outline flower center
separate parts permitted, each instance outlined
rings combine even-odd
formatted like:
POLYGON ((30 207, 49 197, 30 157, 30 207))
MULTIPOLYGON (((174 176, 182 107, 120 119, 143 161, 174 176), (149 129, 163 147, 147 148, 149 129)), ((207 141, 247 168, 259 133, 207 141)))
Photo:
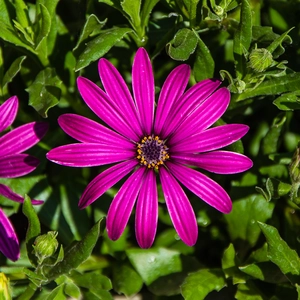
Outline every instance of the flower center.
POLYGON ((141 162, 139 163, 146 166, 149 168, 153 168, 158 169, 158 167, 164 163, 167 159, 169 159, 168 149, 166 145, 165 146, 164 141, 160 140, 158 136, 145 136, 141 141, 140 143, 137 143, 137 159, 141 162))

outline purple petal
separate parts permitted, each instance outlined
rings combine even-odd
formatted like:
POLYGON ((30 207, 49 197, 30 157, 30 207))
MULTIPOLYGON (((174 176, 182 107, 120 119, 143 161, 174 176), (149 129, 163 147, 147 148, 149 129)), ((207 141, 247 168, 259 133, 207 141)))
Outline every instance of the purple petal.
MULTIPOLYGON (((18 194, 14 193, 10 188, 2 184, 0 184, 0 195, 1 195, 7 198, 16 202, 22 203, 24 202, 24 198, 18 194)), ((35 200, 33 199, 31 200, 32 204, 37 205, 43 204, 44 202, 40 200, 35 200)))
POLYGON ((174 177, 164 168, 160 168, 159 171, 162 188, 167 207, 172 221, 176 231, 183 242, 190 246, 192 246, 196 243, 198 235, 198 229, 195 215, 192 207, 186 195, 181 187, 174 177))
POLYGON ((3 156, 20 153, 28 149, 34 145, 39 142, 46 133, 48 129, 48 124, 44 122, 33 122, 21 126, 9 132, 0 138, 0 143, 1 147, 0 152, 0 156, 3 156))
POLYGON ((89 80, 83 77, 77 77, 77 83, 79 91, 82 97, 91 110, 102 120, 112 128, 118 132, 126 137, 131 139, 135 141, 139 141, 140 137, 134 131, 132 127, 128 124, 130 121, 127 117, 126 111, 120 110, 110 98, 95 84, 89 80))
POLYGON ((200 198, 211 206, 215 208, 223 213, 229 213, 232 208, 232 203, 230 198, 224 189, 218 184, 214 181, 203 174, 193 169, 181 165, 168 162, 167 164, 166 164, 172 174, 187 188, 195 194, 200 198))
POLYGON ((110 206, 107 216, 107 220, 106 225, 109 238, 113 240, 117 240, 123 232, 126 226, 135 203, 142 183, 144 179, 144 175, 146 168, 142 167, 137 169, 126 181, 120 189, 114 198, 110 206))
POLYGON ((212 151, 214 152, 195 154, 184 154, 172 155, 172 159, 184 164, 188 164, 194 166, 204 169, 210 172, 221 174, 233 174, 243 172, 249 169, 253 166, 253 162, 249 158, 244 155, 232 152, 226 151, 212 151))
POLYGON ((16 96, 12 96, 7 100, 0 106, 0 132, 1 132, 11 125, 15 119, 18 109, 18 99, 16 96))
POLYGON ((133 92, 136 103, 140 117, 140 121, 144 135, 152 135, 152 130, 154 114, 154 105, 155 97, 154 82, 154 78, 153 74, 152 67, 148 54, 144 48, 139 48, 135 56, 132 68, 132 84, 133 92))
POLYGON ((39 162, 40 161, 36 158, 27 154, 14 154, 16 155, 11 155, 4 157, 0 157, 0 178, 14 178, 22 176, 27 174, 31 172, 38 166, 39 162))
POLYGON ((20 256, 19 243, 17 236, 13 227, 8 218, 0 208, 0 251, 8 258, 13 261, 14 261, 18 260, 20 256))
POLYGON ((82 209, 90 205, 102 195, 110 188, 130 172, 134 169, 137 164, 137 160, 135 158, 134 160, 126 161, 113 166, 104 171, 92 180, 86 188, 81 197, 79 201, 79 207, 82 209))
POLYGON ((156 111, 154 127, 154 131, 156 135, 160 135, 165 123, 166 118, 170 112, 172 107, 176 102, 183 94, 188 82, 190 75, 190 67, 184 64, 177 67, 170 73, 165 82, 161 90, 156 111))
POLYGON ((153 170, 148 170, 145 175, 144 183, 142 185, 138 198, 136 207, 136 211, 135 226, 136 236, 138 243, 141 248, 147 248, 151 247, 154 241, 156 233, 157 228, 158 214, 158 195, 157 190, 156 179, 155 174, 153 170))
POLYGON ((123 148, 128 149, 133 149, 135 145, 122 136, 102 125, 94 121, 76 114, 65 114, 58 117, 58 122, 62 129, 69 135, 75 139, 81 142, 88 143, 93 143, 116 144, 121 144, 123 148))
POLYGON ((170 144, 174 144, 191 136, 206 129, 214 123, 223 115, 227 108, 229 104, 230 100, 230 93, 226 88, 222 88, 218 90, 203 102, 193 111, 190 114, 177 128, 170 139, 170 144))
POLYGON ((186 139, 180 141, 175 144, 169 142, 168 145, 172 150, 172 152, 188 152, 192 153, 205 152, 214 150, 222 148, 235 142, 244 136, 248 132, 249 128, 247 125, 239 124, 228 124, 226 125, 218 126, 195 134, 186 139))
POLYGON ((120 74, 114 66, 110 62, 103 58, 99 60, 98 68, 100 77, 104 87, 107 94, 110 98, 122 111, 126 112, 126 116, 129 121, 130 119, 130 124, 134 130, 139 136, 143 135, 141 127, 137 115, 137 111, 134 102, 127 86, 124 80, 120 74))
POLYGON ((173 105, 171 112, 167 115, 166 121, 162 130, 162 133, 160 137, 164 139, 168 137, 187 116, 218 88, 221 82, 216 80, 207 79, 200 82, 193 86, 176 101, 176 105, 173 105))
POLYGON ((46 157, 50 160, 58 164, 67 166, 78 167, 85 167, 98 166, 107 164, 114 163, 125 160, 135 157, 135 152, 128 150, 122 148, 122 145, 117 146, 115 145, 97 144, 89 143, 80 143, 76 144, 71 144, 58 147, 51 150, 47 153, 46 157))

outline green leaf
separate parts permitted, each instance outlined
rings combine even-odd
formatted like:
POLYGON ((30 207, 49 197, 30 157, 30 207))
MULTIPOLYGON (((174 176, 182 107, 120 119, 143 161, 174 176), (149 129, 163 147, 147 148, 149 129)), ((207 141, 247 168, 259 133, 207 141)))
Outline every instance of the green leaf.
POLYGON ((112 28, 102 33, 91 41, 87 43, 85 50, 79 55, 76 66, 75 71, 79 71, 81 69, 87 66, 92 62, 97 60, 103 56, 118 42, 123 39, 126 34, 132 32, 132 29, 128 28, 112 28))
POLYGON ((40 15, 41 19, 40 22, 39 31, 35 34, 37 34, 37 37, 35 41, 35 49, 38 49, 44 39, 47 38, 51 28, 51 17, 47 8, 42 4, 40 4, 40 15))
POLYGON ((244 55, 249 49, 251 43, 252 31, 252 12, 250 4, 248 0, 242 0, 241 12, 239 25, 237 30, 234 35, 233 45, 233 49, 235 61, 236 71, 236 78, 242 79, 245 74, 246 66, 246 61, 244 55))
POLYGON ((285 113, 281 113, 275 117, 273 121, 272 125, 264 138, 263 137, 262 144, 262 151, 264 155, 270 154, 278 152, 278 149, 280 145, 279 141, 287 118, 285 113))
POLYGON ((113 283, 114 289, 117 293, 121 293, 127 296, 127 297, 137 293, 140 291, 143 285, 143 281, 141 277, 130 265, 125 263, 121 264, 119 263, 113 267, 113 283))
POLYGON ((34 81, 29 88, 25 89, 29 94, 29 103, 42 117, 47 117, 47 113, 50 108, 58 104, 61 92, 60 86, 62 82, 61 81, 56 74, 55 69, 51 68, 47 68, 38 73, 38 74, 34 81))
POLYGON ((141 0, 123 0, 121 3, 122 8, 125 13, 130 17, 128 18, 132 25, 133 25, 134 29, 138 31, 141 24, 140 13, 141 4, 141 0))
POLYGON ((75 269, 90 256, 95 245, 100 235, 102 228, 101 224, 103 219, 102 219, 97 222, 81 241, 76 242, 72 245, 65 251, 65 255, 63 260, 56 265, 51 269, 49 271, 46 275, 49 281, 53 280, 59 276, 65 274, 69 273, 73 269, 75 269))
POLYGON ((184 61, 188 59, 191 54, 194 53, 198 44, 198 39, 194 32, 191 30, 187 28, 183 28, 183 29, 178 30, 178 32, 176 33, 172 42, 166 45, 166 49, 168 54, 172 59, 180 61, 184 61))
POLYGON ((153 248, 151 249, 130 249, 126 251, 128 257, 131 263, 140 275, 145 283, 149 285, 153 282, 160 277, 173 273, 180 272, 182 269, 179 252, 162 248, 153 248))
POLYGON ((245 284, 240 284, 238 285, 238 289, 235 295, 235 299, 240 300, 269 300, 269 297, 266 297, 257 287, 253 282, 249 281, 245 284))
POLYGON ((291 111, 295 110, 300 109, 300 90, 284 94, 277 98, 277 99, 272 103, 276 105, 278 109, 285 111, 291 111))
POLYGON ((95 34, 95 32, 100 32, 101 28, 106 24, 106 20, 102 21, 101 21, 93 14, 91 14, 87 19, 87 20, 81 32, 80 36, 74 49, 73 48, 73 52, 75 50, 91 36, 95 34))
POLYGON ((141 18, 141 27, 144 28, 147 26, 148 26, 148 24, 151 12, 156 4, 160 1, 158 0, 144 0, 143 2, 143 6, 140 15, 141 15, 140 20, 141 18))
POLYGON ((77 285, 70 281, 69 281, 65 283, 64 291, 66 295, 67 295, 73 298, 78 299, 80 298, 81 294, 79 287, 77 285))
POLYGON ((62 284, 58 286, 54 289, 52 291, 48 296, 46 299, 47 300, 64 300, 68 298, 64 295, 64 284, 62 284))
MULTIPOLYGON (((227 222, 228 226, 228 230, 232 240, 237 240, 246 242, 247 245, 251 247, 255 245, 259 237, 260 233, 260 229, 258 225, 257 226, 257 221, 264 222, 272 216, 273 211, 274 207, 274 203, 268 202, 261 196, 256 195, 252 195, 248 197, 243 199, 233 202, 233 208, 231 213, 224 216, 227 222)), ((242 249, 246 252, 246 246, 242 249)), ((240 253, 242 251, 239 249, 240 253)))
POLYGON ((208 78, 212 78, 214 75, 214 70, 215 64, 210 52, 208 48, 198 35, 196 33, 194 34, 198 36, 198 44, 196 50, 195 56, 196 56, 195 62, 193 68, 194 75, 197 82, 208 78))
POLYGON ((300 82, 300 72, 295 72, 297 73, 286 74, 288 75, 277 77, 279 78, 273 77, 268 79, 263 82, 257 87, 256 88, 251 90, 247 90, 237 96, 235 100, 237 101, 241 101, 246 99, 264 95, 277 95, 282 93, 291 92, 298 90, 299 90, 300 82))
POLYGON ((292 43, 292 39, 291 38, 288 34, 293 28, 291 28, 273 41, 267 48, 267 50, 269 50, 272 54, 277 48, 281 49, 279 51, 275 51, 278 53, 274 53, 273 57, 276 58, 285 52, 285 50, 282 44, 284 41, 290 44, 292 43))
POLYGON ((203 269, 197 272, 192 273, 187 277, 183 285, 181 286, 182 294, 185 300, 196 300, 194 299, 200 300, 204 299, 210 292, 214 291, 219 291, 226 286, 226 282, 222 270, 218 269, 203 269))
POLYGON ((23 62, 26 58, 26 56, 21 56, 14 60, 10 67, 9 68, 4 75, 3 78, 2 82, 3 94, 7 94, 5 92, 7 89, 7 84, 11 82, 14 77, 18 74, 21 69, 21 68, 23 62))
POLYGON ((26 29, 29 25, 29 21, 27 13, 28 9, 27 5, 25 4, 23 0, 15 0, 14 3, 14 7, 15 5, 17 19, 21 26, 26 29))
POLYGON ((31 202, 30 198, 26 195, 24 199, 23 209, 22 210, 24 215, 27 217, 28 221, 28 227, 26 235, 26 241, 27 255, 29 259, 29 260, 33 266, 37 266, 37 258, 33 253, 33 244, 35 239, 41 232, 40 222, 38 217, 31 203, 31 202))
POLYGON ((298 255, 296 251, 291 249, 287 244, 280 236, 277 229, 274 227, 258 221, 258 224, 266 238, 268 246, 268 256, 271 261, 278 266, 283 273, 287 275, 291 274, 294 275, 300 275, 300 260, 298 255))
POLYGON ((112 289, 112 285, 110 279, 102 274, 101 275, 101 270, 96 270, 98 271, 83 273, 85 274, 79 274, 81 273, 75 271, 69 276, 74 282, 77 285, 85 288, 97 295, 101 295, 103 291, 107 291, 111 289, 112 289))
POLYGON ((245 275, 238 269, 237 263, 237 259, 235 250, 233 244, 230 244, 229 246, 224 252, 222 259, 222 268, 225 275, 225 278, 232 278, 233 282, 233 284, 243 283, 247 282, 246 281, 245 275))

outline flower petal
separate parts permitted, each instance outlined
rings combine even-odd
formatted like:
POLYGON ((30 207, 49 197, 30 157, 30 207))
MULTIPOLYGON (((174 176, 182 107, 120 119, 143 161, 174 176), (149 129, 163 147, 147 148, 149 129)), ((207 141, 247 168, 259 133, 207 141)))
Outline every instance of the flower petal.
POLYGON ((0 106, 0 132, 1 132, 11 125, 12 125, 13 121, 14 121, 17 114, 18 108, 18 99, 16 96, 12 96, 7 100, 0 106))
POLYGON ((232 208, 232 203, 230 198, 224 189, 218 184, 214 181, 203 174, 195 170, 185 166, 169 162, 166 164, 172 174, 187 188, 195 194, 200 198, 211 206, 215 208, 223 213, 229 213, 232 208))
POLYGON ((91 110, 102 120, 112 128, 118 132, 126 137, 131 139, 135 141, 139 141, 140 136, 138 136, 127 122, 130 122, 125 112, 119 109, 111 99, 95 84, 89 80, 83 77, 77 77, 77 83, 79 91, 82 97, 91 110))
POLYGON ((78 144, 70 144, 58 147, 51 150, 47 153, 46 157, 50 160, 58 164, 67 166, 78 167, 85 167, 98 166, 117 162, 133 158, 135 155, 134 151, 127 150, 122 148, 121 146, 101 144, 85 143, 80 143, 78 144))
POLYGON ((173 105, 171 111, 167 116, 166 121, 162 130, 161 138, 164 139, 168 137, 178 126, 188 115, 218 88, 221 83, 220 81, 216 80, 207 79, 200 82, 193 86, 184 93, 182 97, 176 101, 176 105, 173 105))
POLYGON ((160 135, 165 123, 166 118, 170 112, 172 107, 177 100, 181 97, 188 83, 190 75, 190 67, 184 64, 175 68, 168 76, 164 83, 159 96, 155 117, 154 126, 154 132, 156 135, 160 135))
POLYGON ((136 211, 135 226, 136 236, 138 243, 141 248, 147 248, 151 247, 154 241, 156 233, 157 228, 158 214, 158 195, 157 191, 156 178, 155 174, 153 170, 147 170, 138 198, 136 207, 136 211))
POLYGON ((212 152, 196 154, 189 154, 183 155, 185 154, 172 155, 172 159, 173 159, 181 163, 186 164, 192 165, 206 170, 210 172, 221 174, 233 174, 243 172, 249 169, 253 166, 253 162, 249 158, 244 155, 238 153, 226 151, 214 151, 212 152))
POLYGON ((102 125, 94 121, 79 115, 73 114, 65 114, 58 117, 58 122, 62 129, 69 135, 75 139, 81 142, 88 143, 121 144, 124 149, 134 149, 134 144, 127 139, 113 131, 102 125))
POLYGON ((140 122, 144 135, 151 135, 152 132, 154 113, 155 89, 154 88, 154 78, 153 74, 152 67, 148 54, 144 48, 139 48, 135 56, 132 68, 132 84, 133 92, 136 103, 140 117, 140 122))
POLYGON ((0 251, 8 258, 13 261, 14 261, 18 260, 20 256, 19 243, 17 236, 13 227, 8 218, 5 214, 0 207, 0 251))
MULTIPOLYGON (((0 195, 1 195, 11 200, 19 203, 23 203, 24 202, 24 198, 18 194, 14 193, 10 188, 2 184, 0 184, 0 195)), ((33 199, 31 200, 32 204, 36 205, 43 204, 44 202, 40 200, 37 200, 33 199)))
POLYGON ((230 93, 226 88, 222 88, 218 90, 198 106, 195 110, 191 112, 188 116, 177 128, 170 139, 170 144, 178 142, 187 138, 194 134, 202 131, 206 129, 214 123, 223 115, 227 108, 229 104, 230 100, 230 93))
POLYGON ((0 139, 0 143, 1 147, 0 152, 0 156, 4 156, 13 154, 17 154, 25 151, 40 141, 46 133, 48 129, 48 124, 44 122, 32 122, 18 127, 2 136, 0 139))
POLYGON ((126 161, 113 166, 107 169, 100 174, 92 180, 86 188, 81 197, 79 201, 79 207, 82 209, 90 205, 101 196, 110 188, 130 172, 134 169, 138 162, 134 159, 135 160, 126 161))
POLYGON ((198 229, 195 215, 192 207, 186 195, 181 187, 174 177, 163 167, 159 169, 159 173, 163 192, 167 207, 172 221, 176 231, 183 242, 190 246, 192 246, 196 243, 198 235, 198 229))
POLYGON ((98 68, 100 77, 103 85, 107 94, 114 103, 119 107, 121 111, 126 112, 126 117, 130 120, 130 124, 136 133, 140 136, 144 135, 143 134, 139 121, 135 104, 130 93, 128 88, 124 80, 120 74, 114 66, 110 62, 103 58, 99 60, 98 68))
POLYGON ((185 152, 194 153, 205 152, 214 150, 222 148, 231 144, 235 142, 244 136, 248 132, 249 128, 247 125, 239 124, 226 124, 228 125, 217 126, 195 134, 175 144, 169 142, 168 145, 172 150, 172 152, 185 152))
POLYGON ((111 240, 116 240, 120 237, 124 230, 126 226, 135 203, 142 183, 143 183, 144 175, 146 168, 142 167, 137 169, 126 181, 120 189, 114 198, 111 204, 107 215, 107 219, 106 226, 108 235, 111 240))
POLYGON ((4 157, 0 157, 0 177, 3 178, 14 178, 22 176, 27 174, 31 172, 38 166, 39 162, 40 161, 36 158, 27 154, 13 154, 15 155, 11 155, 4 157))

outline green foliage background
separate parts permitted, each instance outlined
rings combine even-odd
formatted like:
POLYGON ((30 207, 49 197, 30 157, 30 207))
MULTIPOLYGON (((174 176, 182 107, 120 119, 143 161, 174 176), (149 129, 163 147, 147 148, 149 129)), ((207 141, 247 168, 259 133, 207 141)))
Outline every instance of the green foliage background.
POLYGON ((28 197, 22 206, 0 196, 0 204, 15 226, 21 243, 21 259, 13 264, 0 254, 0 299, 88 299, 113 299, 119 294, 127 296, 137 295, 141 299, 226 299, 251 300, 300 299, 300 192, 300 46, 300 0, 294 0, 39 0, 35 1, 0 0, 0 104, 13 95, 18 95, 20 107, 15 126, 34 120, 45 120, 51 125, 47 136, 29 152, 38 157, 41 163, 38 169, 30 175, 19 179, 0 179, 1 183, 9 185, 15 192, 46 201, 42 206, 33 208, 28 197), (159 226, 154 246, 148 250, 139 249, 134 236, 134 217, 130 222, 121 238, 115 242, 110 241, 105 232, 105 216, 112 198, 118 189, 117 185, 85 210, 79 210, 76 203, 88 182, 100 172, 100 168, 73 169, 56 165, 46 160, 45 153, 52 148, 72 141, 58 126, 56 117, 68 111, 96 119, 81 99, 76 86, 76 79, 80 74, 99 84, 96 61, 103 56, 112 61, 130 85, 132 60, 137 48, 146 47, 153 63, 157 92, 170 71, 179 64, 186 63, 192 67, 191 85, 206 78, 219 77, 230 90, 232 97, 229 109, 218 123, 242 123, 251 126, 246 137, 227 148, 250 156, 255 166, 246 173, 233 175, 209 175, 224 187, 233 200, 233 211, 227 215, 222 215, 188 192, 196 214, 199 227, 199 238, 195 247, 188 247, 178 239, 160 195, 159 226))

